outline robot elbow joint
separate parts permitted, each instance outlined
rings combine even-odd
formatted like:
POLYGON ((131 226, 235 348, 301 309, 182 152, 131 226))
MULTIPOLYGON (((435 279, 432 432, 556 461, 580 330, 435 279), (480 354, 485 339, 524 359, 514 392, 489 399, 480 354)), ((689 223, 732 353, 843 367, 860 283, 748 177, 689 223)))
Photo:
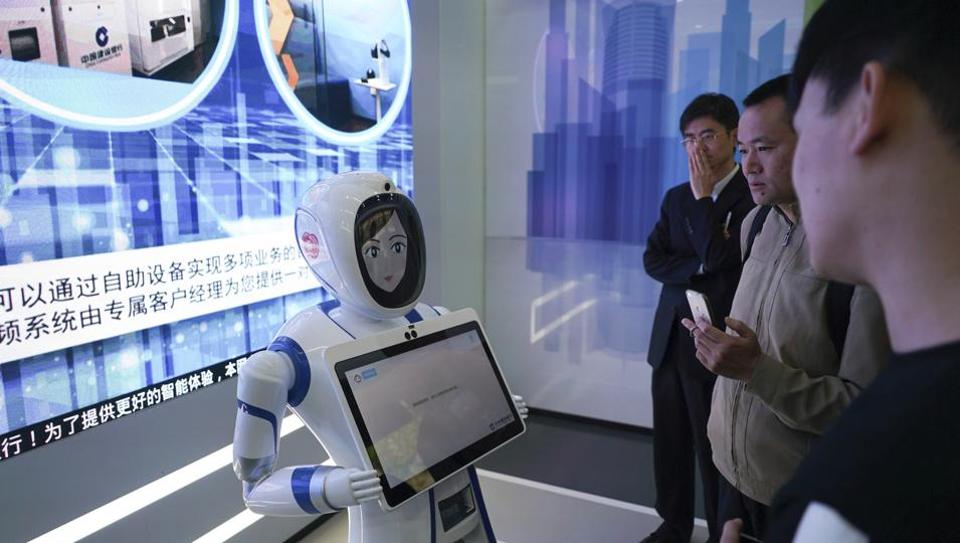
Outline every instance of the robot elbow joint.
POLYGON ((240 481, 244 482, 244 495, 246 496, 250 490, 252 490, 256 483, 261 481, 273 472, 276 462, 276 455, 255 459, 240 457, 235 457, 233 465, 234 471, 240 481))

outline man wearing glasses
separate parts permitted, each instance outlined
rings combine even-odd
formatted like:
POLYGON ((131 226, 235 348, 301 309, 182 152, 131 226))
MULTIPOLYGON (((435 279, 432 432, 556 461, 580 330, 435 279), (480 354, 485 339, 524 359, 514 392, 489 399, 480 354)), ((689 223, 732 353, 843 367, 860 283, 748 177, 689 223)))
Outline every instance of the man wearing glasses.
POLYGON ((700 467, 710 540, 715 542, 719 534, 716 519, 718 495, 718 478, 706 430, 715 376, 698 363, 692 339, 680 323, 681 319, 692 317, 684 291, 691 289, 704 293, 712 304, 714 320, 727 315, 740 277, 741 259, 739 244, 741 223, 753 204, 745 178, 734 158, 739 112, 732 98, 711 92, 694 98, 681 115, 680 129, 688 159, 690 179, 668 191, 663 200, 660 218, 649 236, 644 256, 645 269, 650 276, 663 284, 652 330, 648 360, 653 367, 652 388, 654 419, 654 463, 658 513, 663 519, 661 527, 644 539, 644 543, 688 543, 692 532, 694 509, 694 449, 700 467))

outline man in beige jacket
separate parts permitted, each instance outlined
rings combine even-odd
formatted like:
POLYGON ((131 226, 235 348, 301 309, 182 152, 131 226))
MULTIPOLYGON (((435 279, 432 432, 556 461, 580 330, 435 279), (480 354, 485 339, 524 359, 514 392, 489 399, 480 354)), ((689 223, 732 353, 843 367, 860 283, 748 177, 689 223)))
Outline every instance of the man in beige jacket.
POLYGON ((740 243, 746 259, 725 333, 706 322, 683 321, 695 339, 698 360, 717 376, 707 429, 714 460, 721 476, 718 523, 735 518, 744 519, 743 532, 761 538, 765 530, 767 510, 777 490, 789 479, 810 448, 865 386, 879 373, 889 357, 890 347, 879 299, 871 288, 833 283, 819 276, 811 267, 802 219, 791 177, 792 159, 797 138, 787 106, 788 77, 783 75, 760 86, 746 98, 737 136, 745 172, 756 207, 744 220, 740 243))

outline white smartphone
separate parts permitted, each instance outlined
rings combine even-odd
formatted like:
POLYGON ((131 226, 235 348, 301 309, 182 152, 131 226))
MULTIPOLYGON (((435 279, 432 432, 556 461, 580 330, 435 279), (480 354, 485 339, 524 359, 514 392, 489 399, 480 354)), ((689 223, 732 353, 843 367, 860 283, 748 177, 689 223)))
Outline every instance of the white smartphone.
POLYGON ((703 319, 711 323, 713 322, 711 317, 710 306, 707 297, 702 293, 688 289, 686 292, 686 296, 695 322, 703 319))

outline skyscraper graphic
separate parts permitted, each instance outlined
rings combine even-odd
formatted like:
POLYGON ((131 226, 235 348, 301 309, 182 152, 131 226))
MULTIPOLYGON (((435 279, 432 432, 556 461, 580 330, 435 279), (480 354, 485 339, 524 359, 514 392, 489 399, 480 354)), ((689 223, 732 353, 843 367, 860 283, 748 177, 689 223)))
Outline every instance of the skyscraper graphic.
POLYGON ((694 49, 688 48, 680 51, 680 74, 681 86, 680 91, 683 96, 691 98, 701 93, 706 92, 709 87, 709 81, 710 51, 706 49, 694 49))
POLYGON ((546 93, 544 132, 534 134, 534 165, 528 173, 528 236, 604 240, 637 243, 644 241, 657 217, 663 170, 661 129, 663 125, 674 14, 674 2, 662 0, 619 1, 615 5, 599 0, 577 2, 573 37, 566 29, 566 1, 551 0, 548 33, 546 37, 546 93), (584 18, 597 20, 596 29, 581 23, 584 18), (575 57, 569 57, 571 38, 575 57))
MULTIPOLYGON (((633 412, 602 410, 589 400, 601 397, 617 405, 642 399, 649 341, 660 285, 646 274, 643 261, 645 239, 657 217, 664 189, 687 182, 689 167, 678 129, 680 111, 698 94, 719 90, 722 72, 727 93, 743 96, 761 75, 777 66, 774 23, 787 16, 787 31, 799 25, 797 1, 753 3, 753 16, 748 1, 564 0, 529 2, 489 1, 487 25, 509 28, 487 55, 488 73, 506 80, 491 86, 488 95, 499 106, 488 112, 489 163, 500 177, 488 197, 497 218, 512 211, 510 199, 526 196, 526 237, 510 223, 487 225, 485 306, 490 335, 501 347, 506 376, 534 393, 545 408, 633 424, 649 425, 633 412), (521 163, 526 183, 512 176, 517 150, 505 148, 525 137, 528 120, 500 104, 512 100, 523 107, 528 89, 534 92, 532 163, 521 163), (758 55, 754 50, 751 26, 756 26, 756 36, 767 33, 758 55), (518 60, 536 51, 537 59, 517 70, 518 60), (722 52, 728 67, 721 71, 722 52)), ((792 49, 781 52, 781 61, 788 61, 793 53, 792 49)))
POLYGON ((738 102, 743 99, 752 87, 753 81, 750 80, 750 38, 752 14, 749 10, 749 0, 727 0, 725 13, 722 20, 721 39, 720 92, 732 97, 738 102))
POLYGON ((759 66, 758 83, 766 81, 779 75, 784 72, 784 48, 786 21, 783 19, 760 37, 758 43, 758 62, 759 66))
MULTIPOLYGON (((687 47, 680 51, 679 80, 677 102, 677 109, 682 111, 682 108, 700 94, 707 92, 714 91, 718 88, 719 58, 721 47, 721 33, 717 32, 709 33, 696 33, 688 35, 687 47)), ((669 133, 672 134, 675 123, 668 122, 669 133)), ((678 111, 670 117, 675 120, 680 115, 678 111)))
POLYGON ((665 138, 663 190, 684 180, 688 174, 688 164, 686 152, 680 142, 678 122, 682 111, 696 96, 708 92, 716 92, 719 84, 721 42, 722 32, 708 32, 688 34, 686 48, 680 50, 679 61, 679 74, 677 92, 670 95, 668 101, 670 105, 664 131, 665 138))
POLYGON ((558 123, 563 121, 565 115, 569 90, 565 82, 568 67, 568 48, 569 36, 565 29, 566 9, 566 0, 550 0, 550 16, 549 31, 546 38, 546 53, 548 61, 546 65, 546 85, 545 130, 549 132, 554 131, 558 123))

